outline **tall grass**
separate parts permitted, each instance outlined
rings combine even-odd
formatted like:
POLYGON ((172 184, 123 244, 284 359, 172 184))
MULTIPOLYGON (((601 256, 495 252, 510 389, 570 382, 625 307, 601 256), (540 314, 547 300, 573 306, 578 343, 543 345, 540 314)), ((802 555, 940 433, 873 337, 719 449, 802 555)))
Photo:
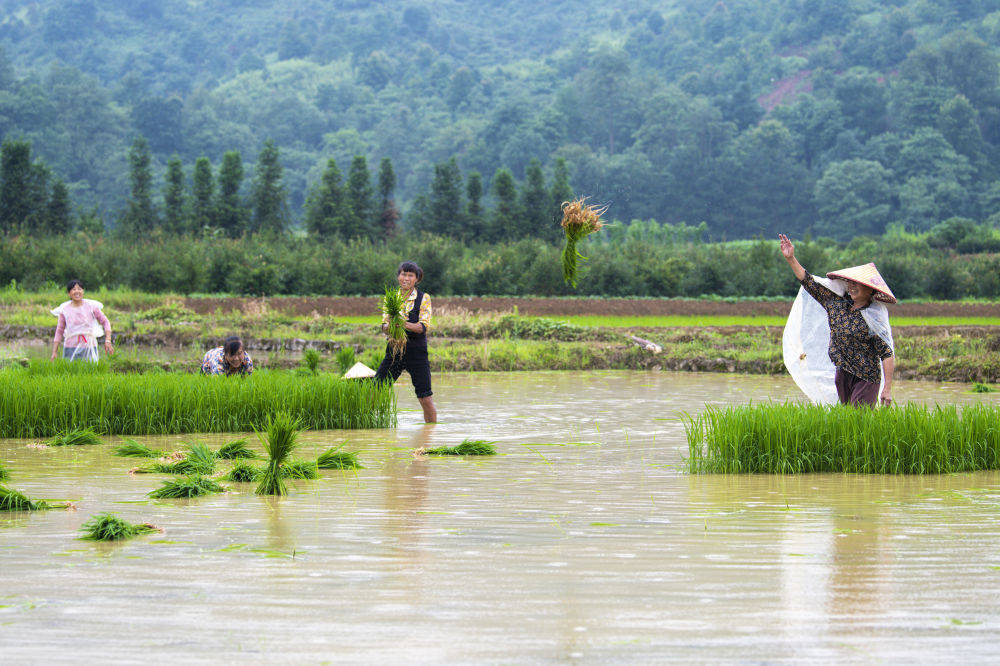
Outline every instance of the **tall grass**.
POLYGON ((693 473, 790 473, 835 472, 885 474, 936 474, 1000 468, 1000 408, 986 405, 969 406, 961 410, 954 406, 926 407, 912 404, 888 409, 857 408, 846 406, 823 407, 792 404, 768 404, 721 408, 709 406, 701 416, 690 418, 686 426, 689 447, 688 470, 693 473))
POLYGON ((356 354, 354 348, 349 345, 345 345, 337 351, 335 358, 337 364, 341 375, 345 374, 356 362, 356 354))
POLYGON ((303 351, 302 361, 305 368, 312 374, 317 374, 319 363, 321 359, 320 353, 315 349, 310 348, 303 351))
POLYGON ((297 376, 290 372, 260 370, 249 377, 231 378, 165 374, 134 375, 69 373, 31 373, 30 368, 12 367, 0 370, 0 438, 48 437, 66 429, 89 428, 104 434, 131 435, 250 431, 260 420, 281 410, 289 413, 309 429, 385 428, 396 424, 395 399, 391 386, 369 382, 353 382, 329 375, 297 376))

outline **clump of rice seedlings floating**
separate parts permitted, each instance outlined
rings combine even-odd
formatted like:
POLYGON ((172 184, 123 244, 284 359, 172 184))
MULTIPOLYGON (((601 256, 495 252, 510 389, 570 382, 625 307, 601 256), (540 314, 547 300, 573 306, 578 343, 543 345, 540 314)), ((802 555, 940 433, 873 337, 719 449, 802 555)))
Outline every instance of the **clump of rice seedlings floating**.
POLYGON ((840 405, 830 407, 794 404, 765 404, 707 408, 699 417, 690 417, 686 426, 689 447, 688 468, 691 473, 760 473, 783 474, 826 472, 876 474, 945 474, 970 471, 1000 469, 1000 407, 987 405, 929 407, 912 404, 890 408, 858 408, 840 405))
POLYGON ((309 480, 313 480, 319 478, 318 466, 316 462, 305 460, 290 460, 283 464, 280 472, 283 478, 309 480))
POLYGON ((152 449, 131 439, 127 439, 112 452, 117 456, 126 457, 134 457, 157 458, 164 456, 164 452, 152 449))
POLYGON ((565 232, 566 242, 562 255, 562 261, 564 282, 568 283, 575 287, 577 283, 578 259, 587 259, 577 251, 577 243, 590 234, 600 230, 604 225, 600 217, 607 211, 607 206, 600 207, 591 205, 585 205, 586 197, 569 202, 564 202, 562 206, 563 216, 561 225, 565 232))
POLYGON ((133 473, 159 473, 193 475, 210 474, 215 471, 216 455, 206 444, 200 443, 190 443, 187 451, 183 458, 174 462, 158 462, 152 465, 135 469, 133 473))
POLYGON ((4 486, 0 486, 0 511, 32 511, 56 508, 57 507, 41 500, 33 500, 18 491, 8 488, 4 486))
POLYGON ((439 447, 425 450, 423 453, 430 455, 451 455, 460 456, 475 455, 479 456, 488 455, 496 455, 496 450, 493 445, 495 442, 484 440, 474 440, 466 439, 461 443, 453 447, 439 447))
POLYGON ((8 480, 10 476, 8 471, 1 462, 0 464, 0 481, 8 480))
POLYGON ((363 467, 358 461, 356 452, 339 451, 346 443, 346 442, 339 446, 329 448, 318 456, 317 461, 318 468, 323 469, 362 469, 363 467))
POLYGON ((225 459, 229 460, 240 459, 253 459, 258 457, 256 453, 249 447, 246 439, 239 439, 227 443, 221 447, 215 455, 217 459, 225 459))
POLYGON ((402 355, 405 350, 407 339, 406 335, 405 322, 402 311, 405 305, 405 300, 399 288, 387 284, 382 301, 382 312, 388 316, 386 332, 390 349, 394 358, 402 355))
POLYGON ((268 417, 264 434, 258 433, 269 459, 262 472, 260 480, 255 492, 259 495, 277 495, 282 496, 287 494, 287 488, 284 482, 281 468, 297 445, 300 421, 286 412, 280 412, 272 416, 268 417))
POLYGON ((352 345, 345 345, 337 351, 335 358, 337 364, 341 375, 345 374, 356 362, 356 354, 352 345))
POLYGON ((225 492, 225 488, 212 480, 198 475, 193 475, 183 478, 166 480, 161 487, 148 493, 148 497, 161 499, 180 498, 189 498, 214 493, 225 492))
POLYGON ((984 383, 975 382, 973 385, 972 390, 973 393, 992 393, 997 390, 988 384, 984 383))
POLYGON ((68 446, 97 445, 102 443, 101 437, 90 427, 86 428, 77 428, 61 432, 51 439, 47 444, 49 446, 68 446))
POLYGON ((260 467, 252 464, 242 459, 238 459, 234 464, 230 471, 222 478, 227 481, 241 483, 257 482, 264 470, 260 467))
POLYGON ((106 541, 116 541, 128 539, 136 536, 163 531, 150 523, 136 524, 130 523, 110 513, 104 513, 95 516, 89 521, 83 524, 81 528, 82 535, 80 538, 85 540, 106 541))
POLYGON ((303 353, 302 359, 304 366, 310 373, 314 375, 318 373, 318 367, 320 360, 320 353, 315 349, 310 348, 304 350, 303 353))

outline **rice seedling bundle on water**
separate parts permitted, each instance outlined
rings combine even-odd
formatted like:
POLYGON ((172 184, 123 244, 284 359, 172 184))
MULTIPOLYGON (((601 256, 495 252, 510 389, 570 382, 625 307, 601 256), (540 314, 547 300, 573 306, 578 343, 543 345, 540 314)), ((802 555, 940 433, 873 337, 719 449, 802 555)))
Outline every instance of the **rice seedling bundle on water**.
POLYGON ((283 478, 297 479, 306 480, 313 480, 319 478, 318 467, 317 463, 313 461, 303 460, 293 460, 285 462, 281 467, 280 472, 283 478))
POLYGON ((81 540, 114 541, 129 539, 139 535, 152 533, 161 531, 156 526, 148 523, 138 524, 132 524, 110 513, 104 513, 93 517, 90 521, 83 524, 81 528, 82 533, 81 540))
POLYGON ((239 458, 224 478, 226 481, 242 483, 257 482, 264 470, 260 467, 249 463, 239 458))
POLYGON ((387 284, 382 301, 382 312, 386 314, 388 318, 386 332, 390 349, 394 357, 400 356, 405 350, 407 340, 406 336, 405 321, 401 311, 406 304, 401 291, 396 287, 387 284))
POLYGON ((600 218, 607 211, 607 206, 600 207, 585 204, 585 198, 562 203, 563 216, 561 225, 565 232, 566 242, 562 255, 562 261, 564 282, 577 286, 578 260, 587 258, 580 254, 576 245, 588 235, 601 229, 604 225, 600 218))
POLYGON ((181 374, 142 375, 32 374, 20 366, 0 370, 0 438, 50 437, 62 431, 80 428, 111 435, 176 434, 194 432, 245 432, 271 414, 284 410, 302 421, 302 427, 312 429, 384 428, 396 425, 395 394, 390 385, 350 381, 328 374, 297 376, 291 372, 261 370, 248 377, 211 377, 181 374))
POLYGON ((0 463, 0 481, 4 481, 9 479, 9 473, 7 469, 0 463))
POLYGON ((689 447, 688 469, 693 473, 779 473, 838 472, 888 474, 931 474, 1000 469, 1000 407, 981 405, 968 406, 960 410, 955 406, 926 407, 912 404, 899 407, 875 409, 837 405, 832 407, 791 404, 768 404, 727 407, 709 407, 702 415, 690 419, 686 427, 689 447))
POLYGON ((4 486, 0 486, 0 511, 34 511, 65 507, 65 505, 53 505, 41 500, 33 500, 18 491, 8 488, 4 486))
POLYGON ((299 429, 299 422, 286 412, 280 412, 268 418, 264 433, 258 433, 269 459, 261 474, 260 481, 254 492, 259 495, 287 495, 287 489, 282 471, 282 467, 296 446, 299 429))
POLYGON ((58 434, 47 443, 48 446, 68 446, 97 445, 103 443, 99 436, 93 429, 89 428, 77 428, 65 431, 58 434))
POLYGON ((212 480, 201 476, 190 476, 180 479, 173 479, 165 481, 161 487, 148 493, 149 497, 161 499, 184 498, 196 497, 207 494, 225 492, 225 488, 212 480))
POLYGON ((127 457, 134 457, 157 458, 164 456, 164 452, 152 449, 131 439, 127 439, 113 451, 116 456, 127 457))
POLYGON ((346 444, 346 442, 339 446, 330 448, 318 456, 317 461, 318 468, 323 469, 358 469, 363 468, 358 461, 356 452, 343 452, 339 450, 346 444))
POLYGON ((483 440, 472 440, 466 439, 461 443, 453 447, 439 447, 426 450, 424 453, 428 455, 452 455, 456 456, 479 455, 496 455, 495 442, 483 440))
POLYGON ((193 443, 188 445, 188 450, 183 459, 170 463, 159 462, 149 466, 136 469, 135 473, 161 473, 190 475, 211 474, 215 471, 216 459, 216 454, 203 443, 193 443))
POLYGON ((249 448, 246 438, 229 442, 221 447, 217 453, 215 454, 217 458, 226 460, 241 459, 252 459, 257 458, 257 454, 253 450, 249 448))

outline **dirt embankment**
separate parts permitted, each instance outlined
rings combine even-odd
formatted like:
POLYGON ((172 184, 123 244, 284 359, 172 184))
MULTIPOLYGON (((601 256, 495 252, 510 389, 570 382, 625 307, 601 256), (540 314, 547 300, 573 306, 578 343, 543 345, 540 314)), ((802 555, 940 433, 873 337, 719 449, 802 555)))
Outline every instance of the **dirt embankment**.
MULTIPOLYGON (((625 298, 591 299, 505 297, 433 297, 435 307, 467 310, 471 312, 508 312, 516 309, 522 315, 541 316, 594 315, 641 316, 697 315, 701 316, 787 316, 792 301, 739 302, 735 303, 676 299, 633 299, 625 298)), ((232 297, 185 298, 184 305, 199 314, 209 314, 218 310, 224 313, 259 309, 264 302, 269 309, 301 316, 315 312, 323 316, 370 316, 378 310, 378 299, 374 297, 278 297, 263 299, 232 297)), ((1000 303, 990 304, 936 302, 932 303, 905 303, 891 306, 890 315, 909 317, 935 316, 940 317, 1000 317, 1000 303)))

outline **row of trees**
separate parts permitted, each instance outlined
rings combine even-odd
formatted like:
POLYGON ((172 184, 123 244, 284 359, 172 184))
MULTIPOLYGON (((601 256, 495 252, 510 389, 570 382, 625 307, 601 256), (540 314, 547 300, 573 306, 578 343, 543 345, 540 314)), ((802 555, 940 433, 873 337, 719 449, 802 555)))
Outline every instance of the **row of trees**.
MULTIPOLYGON (((142 291, 187 293, 227 293, 255 295, 371 295, 379 292, 403 259, 416 260, 425 271, 425 288, 434 295, 485 295, 698 297, 708 295, 745 297, 793 295, 798 286, 772 240, 707 243, 692 241, 653 243, 641 236, 586 243, 582 250, 590 259, 583 266, 578 289, 571 289, 562 281, 560 245, 530 238, 490 244, 470 243, 454 238, 424 234, 399 236, 387 242, 331 238, 320 244, 307 237, 190 238, 153 233, 137 239, 80 236, 40 238, 0 236, 0 285, 14 281, 31 289, 79 276, 88 287, 127 287, 142 291)), ((1000 254, 957 254, 947 247, 934 247, 966 233, 959 222, 935 236, 896 231, 879 238, 859 238, 845 245, 828 240, 796 239, 796 254, 804 266, 817 273, 874 260, 898 298, 1000 298, 1000 254)), ((651 230, 646 224, 646 232, 675 233, 682 230, 651 230)), ((1000 236, 991 240, 1000 248, 1000 236)))

